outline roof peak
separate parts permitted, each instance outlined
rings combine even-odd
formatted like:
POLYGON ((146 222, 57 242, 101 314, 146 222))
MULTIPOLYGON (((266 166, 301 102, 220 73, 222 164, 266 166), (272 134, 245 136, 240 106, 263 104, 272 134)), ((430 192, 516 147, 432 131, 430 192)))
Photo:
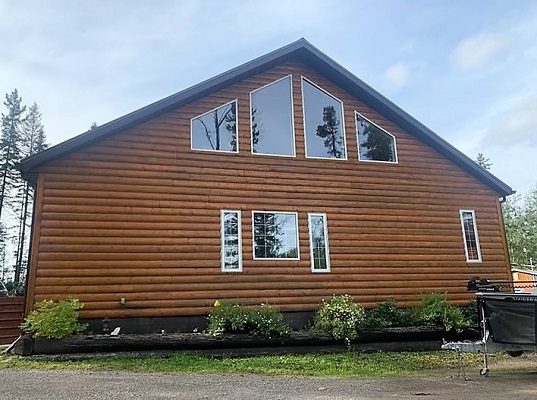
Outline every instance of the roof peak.
POLYGON ((79 135, 47 149, 22 161, 17 167, 27 176, 33 169, 48 162, 138 124, 239 81, 249 76, 267 69, 292 57, 297 57, 343 88, 382 115, 432 147, 465 170, 495 190, 501 197, 514 193, 513 189, 476 163, 370 86, 364 82, 302 37, 297 40, 275 50, 160 100, 79 135))

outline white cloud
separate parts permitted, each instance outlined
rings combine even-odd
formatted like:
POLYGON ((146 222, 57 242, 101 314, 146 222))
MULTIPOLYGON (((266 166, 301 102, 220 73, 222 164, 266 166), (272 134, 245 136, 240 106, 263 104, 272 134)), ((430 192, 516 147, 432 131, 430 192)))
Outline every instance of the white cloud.
POLYGON ((411 70, 410 66, 403 62, 399 62, 394 64, 387 68, 385 72, 385 76, 388 80, 391 83, 397 87, 403 87, 408 81, 410 76, 411 70))
POLYGON ((532 147, 537 145, 537 95, 533 95, 522 100, 515 106, 507 112, 499 117, 495 123, 487 129, 485 136, 482 142, 489 146, 502 146, 515 145, 532 147))
POLYGON ((512 39, 506 34, 490 32, 488 33, 483 33, 463 39, 456 47, 451 54, 451 59, 457 68, 464 70, 477 68, 506 54, 512 39))

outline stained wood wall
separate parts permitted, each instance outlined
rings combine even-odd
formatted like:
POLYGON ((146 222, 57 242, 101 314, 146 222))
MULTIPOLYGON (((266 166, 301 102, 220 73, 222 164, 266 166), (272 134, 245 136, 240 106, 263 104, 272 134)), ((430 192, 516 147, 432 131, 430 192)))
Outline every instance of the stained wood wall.
POLYGON ((24 297, 17 296, 19 297, 0 297, 0 345, 12 343, 20 334, 20 327, 24 310, 24 297))
POLYGON ((368 307, 391 296, 407 305, 423 292, 446 291, 453 301, 464 302, 472 297, 464 291, 467 279, 477 275, 497 280, 509 277, 497 193, 312 70, 299 63, 291 61, 90 146, 39 169, 37 222, 34 238, 29 295, 38 299, 78 296, 86 305, 83 318, 172 316, 205 314, 216 299, 236 299, 245 304, 267 302, 287 311, 314 310, 322 298, 338 293, 348 293, 368 307), (297 158, 254 156, 250 152, 249 92, 292 72, 297 158), (300 84, 301 74, 343 100, 348 161, 306 159, 304 153, 303 117, 300 84), (254 261, 252 255, 251 210, 297 211, 299 216, 300 261, 254 261), (238 97, 239 155, 190 150, 189 119, 238 97), (397 136, 399 164, 358 162, 354 109, 397 136), (243 273, 223 273, 220 269, 220 209, 242 209, 243 273), (307 225, 307 212, 327 212, 332 273, 311 273, 307 225), (466 263, 458 209, 475 209, 484 262, 466 263), (125 307, 118 304, 121 297, 128 299, 125 307))

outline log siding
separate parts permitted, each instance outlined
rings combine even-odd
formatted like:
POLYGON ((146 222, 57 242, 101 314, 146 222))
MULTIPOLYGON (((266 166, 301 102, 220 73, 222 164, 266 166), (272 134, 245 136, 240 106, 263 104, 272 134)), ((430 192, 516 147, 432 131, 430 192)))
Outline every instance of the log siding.
POLYGON ((302 63, 288 61, 266 71, 39 167, 36 211, 29 284, 29 307, 34 301, 75 296, 85 303, 82 318, 102 318, 184 316, 206 314, 216 299, 233 299, 245 304, 269 303, 285 311, 309 311, 317 308, 322 297, 347 293, 367 307, 391 297, 407 305, 423 293, 433 291, 447 292, 450 300, 461 303, 472 298, 465 290, 468 278, 479 275, 492 279, 508 279, 509 269, 497 192, 450 161, 302 63), (292 74, 296 157, 276 157, 251 153, 249 92, 292 74), (302 75, 343 101, 347 160, 305 158, 301 80, 302 75), (253 260, 252 211, 256 211, 298 212, 300 260, 253 260), (190 150, 190 119, 237 98, 238 151, 235 155, 190 150), (355 111, 387 130, 397 139, 398 163, 371 163, 358 161, 355 111), (229 274, 221 271, 221 210, 242 210, 242 272, 229 274), (329 234, 330 272, 317 275, 311 271, 308 224, 308 213, 326 213, 329 234), (483 262, 466 263, 459 209, 475 209, 483 262))

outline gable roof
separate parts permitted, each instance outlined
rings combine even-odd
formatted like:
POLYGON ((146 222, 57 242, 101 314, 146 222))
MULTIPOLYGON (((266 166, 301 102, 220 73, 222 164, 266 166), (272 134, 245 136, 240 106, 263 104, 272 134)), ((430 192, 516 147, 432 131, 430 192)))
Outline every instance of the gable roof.
POLYGON ((433 148, 460 167, 495 190, 501 197, 515 193, 512 188, 479 165, 385 97, 302 38, 292 43, 216 76, 107 123, 92 130, 72 138, 25 159, 17 166, 26 176, 34 168, 145 121, 235 83, 247 77, 268 69, 291 58, 298 59, 317 70, 327 78, 347 91, 385 117, 433 148))

